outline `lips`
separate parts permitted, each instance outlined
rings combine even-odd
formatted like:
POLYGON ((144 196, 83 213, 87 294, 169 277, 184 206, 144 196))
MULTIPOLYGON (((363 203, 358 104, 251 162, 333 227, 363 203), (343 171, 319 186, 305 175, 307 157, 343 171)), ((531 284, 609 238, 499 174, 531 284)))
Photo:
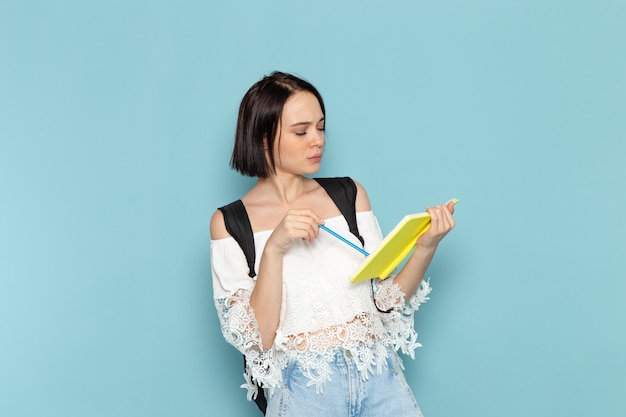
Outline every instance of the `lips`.
POLYGON ((322 158, 322 154, 318 154, 308 158, 309 161, 314 162, 320 162, 322 158))

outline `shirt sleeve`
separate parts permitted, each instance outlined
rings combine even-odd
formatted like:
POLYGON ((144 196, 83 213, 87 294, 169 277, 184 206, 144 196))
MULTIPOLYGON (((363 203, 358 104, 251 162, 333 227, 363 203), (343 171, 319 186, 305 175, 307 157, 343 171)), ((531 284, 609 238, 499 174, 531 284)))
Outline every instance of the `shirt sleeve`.
POLYGON ((381 320, 385 329, 387 342, 399 350, 413 358, 415 349, 422 346, 417 341, 418 335, 414 326, 414 316, 421 304, 429 300, 428 296, 431 291, 429 280, 422 280, 420 287, 412 297, 406 302, 405 296, 392 277, 385 280, 376 279, 377 284, 374 296, 377 307, 386 313, 380 313, 381 320))
POLYGON ((250 297, 256 281, 248 276, 247 264, 243 253, 237 244, 231 238, 211 242, 211 259, 213 280, 214 298, 222 333, 226 341, 242 353, 246 359, 246 378, 249 398, 254 398, 256 393, 256 383, 269 387, 275 387, 280 381, 280 370, 273 359, 273 348, 264 350, 254 311, 250 304, 250 297))
MULTIPOLYGON (((386 280, 375 279, 374 301, 379 311, 381 320, 385 329, 385 342, 394 346, 396 350, 400 350, 405 354, 414 357, 414 350, 422 345, 417 340, 418 335, 414 327, 414 314, 424 302, 428 301, 431 289, 429 280, 423 280, 415 294, 408 301, 398 285, 394 281, 397 271, 394 271, 386 280)), ((383 238, 381 229, 375 216, 358 213, 359 229, 363 229, 362 233, 366 244, 366 251, 374 252, 381 243, 383 238)))

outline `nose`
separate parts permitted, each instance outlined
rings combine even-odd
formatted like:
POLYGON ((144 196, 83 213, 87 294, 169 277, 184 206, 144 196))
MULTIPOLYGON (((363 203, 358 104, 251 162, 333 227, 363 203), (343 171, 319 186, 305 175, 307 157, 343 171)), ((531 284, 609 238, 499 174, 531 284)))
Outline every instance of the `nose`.
POLYGON ((322 130, 315 129, 315 133, 313 135, 312 142, 312 146, 321 148, 324 146, 324 142, 325 138, 324 131, 322 130))

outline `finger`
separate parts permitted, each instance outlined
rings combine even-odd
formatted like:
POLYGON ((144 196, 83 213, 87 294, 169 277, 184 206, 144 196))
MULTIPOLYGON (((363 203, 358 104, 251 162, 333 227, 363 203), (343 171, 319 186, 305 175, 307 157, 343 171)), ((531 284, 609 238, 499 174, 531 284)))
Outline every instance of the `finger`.
POLYGON ((292 242, 296 240, 311 240, 312 233, 309 229, 297 227, 291 228, 285 232, 285 236, 288 241, 292 242))
POLYGON ((440 206, 435 206, 432 211, 431 218, 433 233, 440 233, 443 227, 445 229, 445 218, 440 206))
POLYGON ((309 241, 309 242, 312 241, 318 236, 319 232, 319 227, 317 223, 310 224, 308 223, 304 223, 300 225, 302 226, 302 231, 306 236, 302 238, 309 241))
POLYGON ((454 226, 454 219, 447 203, 446 205, 441 205, 441 208, 440 215, 441 213, 440 222, 442 230, 446 232, 453 228, 454 226))
POLYGON ((453 220, 452 215, 448 209, 445 205, 439 205, 432 208, 430 212, 431 214, 431 228, 433 229, 433 233, 444 233, 451 229, 453 224, 453 220))
POLYGON ((441 219, 449 219, 451 216, 451 212, 447 202, 446 204, 441 204, 437 206, 439 215, 441 219))
POLYGON ((287 212, 291 213, 304 216, 308 216, 315 219, 317 221, 322 220, 322 218, 314 211, 311 209, 306 208, 302 209, 292 209, 287 212))
POLYGON ((454 205, 451 210, 447 209, 445 212, 445 215, 447 219, 450 229, 452 229, 455 225, 455 220, 453 216, 454 210, 454 205))
POLYGON ((429 229, 430 234, 437 234, 439 230, 440 226, 440 211, 437 206, 433 207, 429 207, 427 211, 430 215, 431 219, 431 225, 429 229))
POLYGON ((304 221, 295 219, 287 225, 288 234, 295 238, 300 238, 308 240, 317 235, 317 231, 318 227, 316 223, 304 220, 304 221))
POLYGON ((311 236, 310 240, 317 237, 319 233, 319 225, 325 223, 323 218, 316 213, 312 210, 308 210, 303 221, 308 224, 310 228, 311 236))
POLYGON ((318 236, 319 232, 319 222, 307 215, 305 216, 298 216, 293 218, 290 226, 298 236, 303 239, 311 241, 318 236))

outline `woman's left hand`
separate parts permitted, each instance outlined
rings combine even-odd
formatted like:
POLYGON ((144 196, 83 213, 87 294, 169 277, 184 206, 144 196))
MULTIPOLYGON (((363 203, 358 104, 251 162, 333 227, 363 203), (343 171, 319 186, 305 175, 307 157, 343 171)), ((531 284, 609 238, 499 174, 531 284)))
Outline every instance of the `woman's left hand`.
POLYGON ((422 235, 417 241, 416 246, 426 248, 435 249, 440 242, 455 225, 454 219, 452 215, 454 212, 454 202, 448 202, 448 203, 426 208, 426 210, 431 216, 431 225, 427 232, 422 235))

